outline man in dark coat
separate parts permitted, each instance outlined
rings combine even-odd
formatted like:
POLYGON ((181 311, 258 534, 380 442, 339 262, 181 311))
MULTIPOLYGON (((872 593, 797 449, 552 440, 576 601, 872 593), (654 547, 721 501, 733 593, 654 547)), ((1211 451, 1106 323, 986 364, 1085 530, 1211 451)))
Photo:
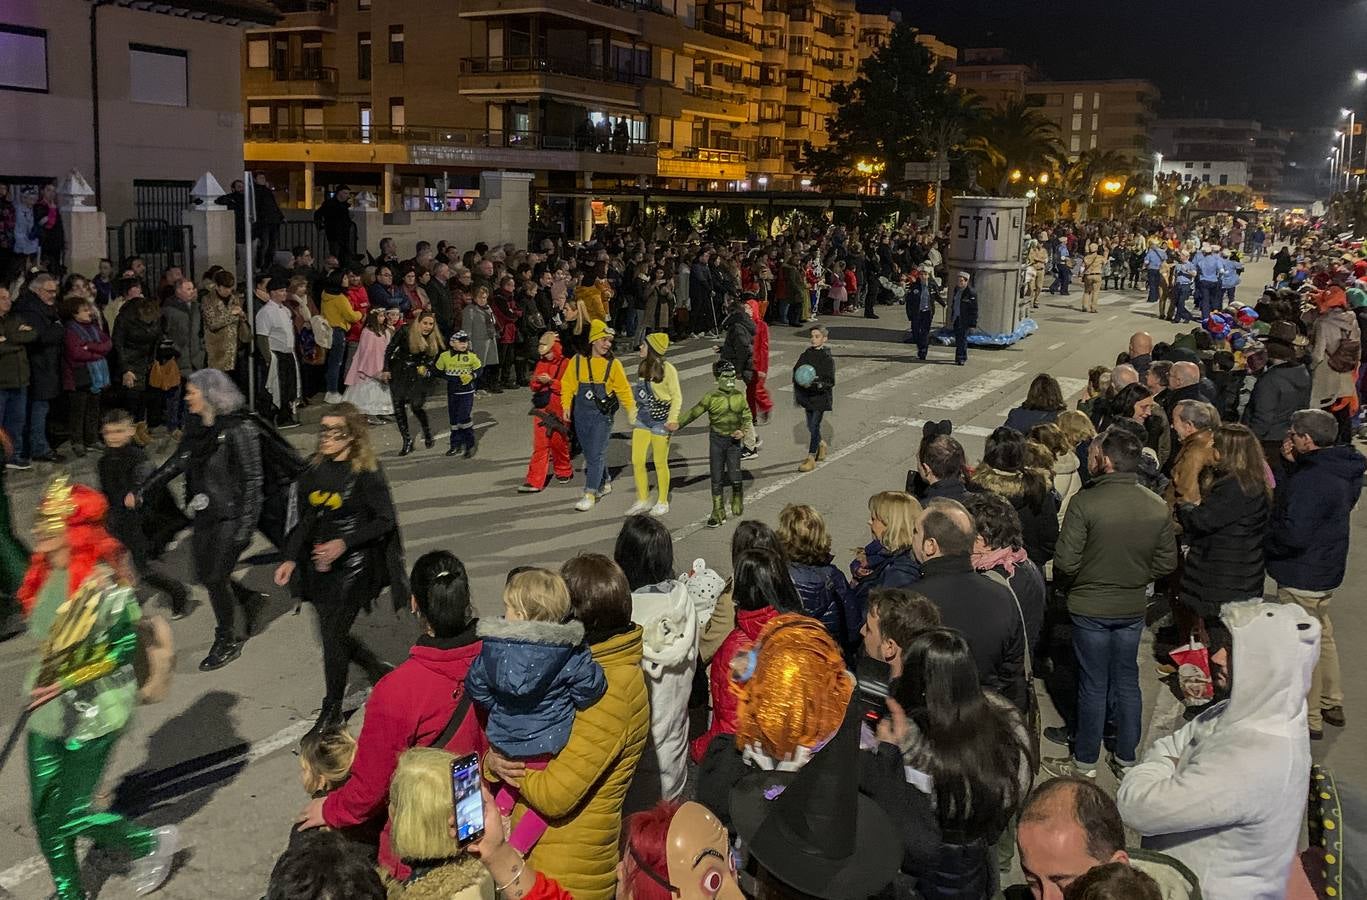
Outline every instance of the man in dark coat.
POLYGON ((972 518, 960 502, 942 498, 930 501, 917 520, 913 534, 913 550, 922 567, 922 578, 914 587, 939 607, 944 625, 962 633, 970 645, 983 687, 1001 694, 1025 712, 1027 700, 1024 677, 1025 638, 1021 618, 1009 588, 975 571, 971 555, 977 535, 972 518))
POLYGON ((254 203, 255 207, 254 236, 257 242, 256 257, 256 268, 261 271, 273 266, 279 238, 280 226, 284 221, 284 216, 275 197, 274 189, 268 182, 264 172, 255 172, 254 177, 254 203))
POLYGON ((1297 331, 1292 323, 1275 323, 1266 344, 1269 365, 1257 379, 1242 418, 1263 445, 1265 455, 1277 481, 1281 482, 1285 467, 1280 448, 1295 412, 1310 406, 1311 380, 1307 367, 1298 359, 1293 341, 1297 331))
POLYGON ((1287 463, 1287 475, 1277 482, 1272 515, 1265 546, 1268 574, 1278 583, 1277 601, 1299 604, 1322 624, 1320 657, 1312 677, 1307 719, 1312 740, 1321 737, 1324 722, 1340 727, 1344 726, 1342 684, 1328 603, 1344 579, 1349 544, 1350 514, 1360 495, 1367 461, 1353 446, 1334 446, 1338 435, 1337 421, 1331 413, 1317 409, 1304 409, 1294 413, 1282 453, 1287 463))
POLYGON ((34 277, 15 303, 14 311, 37 335, 27 346, 30 378, 27 399, 27 426, 21 442, 18 436, 13 436, 20 446, 16 451, 17 459, 59 462, 65 459, 50 447, 45 430, 51 401, 61 396, 61 362, 65 339, 65 330, 57 308, 58 283, 54 277, 44 272, 34 277))
POLYGON ((314 217, 315 226, 324 233, 328 246, 328 253, 335 256, 344 265, 354 261, 355 253, 349 204, 350 190, 346 185, 339 185, 332 196, 328 198, 315 210, 314 217))
POLYGON ((956 285, 949 303, 949 318, 953 328, 955 339, 955 361, 957 365, 966 365, 967 353, 967 336, 970 329, 976 327, 978 318, 978 304, 976 293, 970 285, 971 275, 962 271, 957 274, 956 285))
POLYGON ((933 323, 935 303, 941 302, 939 285, 934 281, 932 267, 927 263, 923 263, 912 271, 912 280, 905 296, 906 312, 909 322, 909 331, 903 342, 916 344, 918 352, 918 359, 924 360, 928 357, 929 339, 933 323))

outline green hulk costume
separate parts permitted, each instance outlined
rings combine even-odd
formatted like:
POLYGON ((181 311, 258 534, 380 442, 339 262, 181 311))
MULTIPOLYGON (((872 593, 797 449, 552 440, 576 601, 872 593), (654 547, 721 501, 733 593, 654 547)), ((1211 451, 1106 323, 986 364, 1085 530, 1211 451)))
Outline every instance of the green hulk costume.
POLYGON ((709 418, 709 465, 713 506, 712 514, 706 523, 708 527, 719 527, 726 519, 723 491, 727 483, 731 485, 731 513, 738 517, 743 514, 743 496, 741 462, 742 437, 752 433, 753 421, 744 391, 740 386, 734 367, 729 363, 722 363, 717 370, 717 387, 707 393, 681 418, 679 425, 681 429, 705 413, 709 418))
POLYGON ((91 802, 111 753, 136 704, 138 687, 133 665, 138 648, 140 611, 133 588, 116 577, 110 557, 122 550, 101 526, 106 506, 101 494, 57 479, 49 489, 39 509, 38 546, 44 555, 35 557, 22 597, 29 606, 29 632, 42 643, 42 657, 25 678, 26 693, 54 685, 60 692, 31 712, 28 722, 27 744, 32 815, 40 848, 48 863, 59 900, 84 898, 75 843, 82 836, 107 849, 122 849, 136 858, 131 875, 138 894, 150 892, 163 884, 178 840, 173 826, 149 831, 113 812, 93 809, 91 802), (50 567, 49 560, 57 559, 53 545, 71 550, 64 568, 50 567))
POLYGON ((5 486, 4 466, 0 464, 0 641, 23 631, 23 616, 16 597, 29 561, 29 552, 14 533, 10 506, 5 486))

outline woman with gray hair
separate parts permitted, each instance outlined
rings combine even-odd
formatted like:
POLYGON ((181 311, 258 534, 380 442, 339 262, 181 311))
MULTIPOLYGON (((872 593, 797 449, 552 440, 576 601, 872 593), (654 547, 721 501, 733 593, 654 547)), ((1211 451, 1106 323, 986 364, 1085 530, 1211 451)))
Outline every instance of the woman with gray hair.
POLYGON ((201 369, 189 375, 184 399, 189 418, 184 436, 172 456, 125 503, 131 507, 182 473, 186 479, 187 512, 192 516, 192 556, 198 581, 206 588, 216 620, 215 641, 199 667, 203 671, 218 669, 240 656, 242 642, 251 634, 265 598, 234 581, 231 574, 257 528, 264 493, 260 438, 255 424, 243 413, 244 397, 228 375, 216 369, 201 369), (241 630, 237 620, 237 607, 242 606, 241 630))

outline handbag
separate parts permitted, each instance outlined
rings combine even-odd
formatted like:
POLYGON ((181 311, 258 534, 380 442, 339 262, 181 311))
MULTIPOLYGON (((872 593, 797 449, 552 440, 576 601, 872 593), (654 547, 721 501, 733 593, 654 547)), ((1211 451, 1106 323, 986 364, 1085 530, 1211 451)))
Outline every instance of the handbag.
MULTIPOLYGON (((533 393, 532 400, 533 408, 539 410, 548 407, 553 396, 553 391, 550 385, 536 389, 533 393)), ((559 382, 563 376, 567 361, 562 359, 553 378, 553 383, 559 382)))
POLYGON ((182 381, 180 368, 176 359, 173 357, 164 361, 160 360, 154 361, 150 369, 147 379, 148 386, 155 389, 168 391, 178 388, 182 381))
POLYGON ((1022 628, 1023 656, 1026 695, 1025 726, 1033 763, 1037 764, 1040 759, 1042 728, 1041 716, 1038 698, 1034 686, 1033 664, 1026 622, 1019 599, 1007 578, 995 570, 989 570, 981 574, 1005 587, 1010 592, 1017 611, 1022 628))
POLYGON ((638 383, 637 394, 639 405, 646 413, 649 418, 656 422, 663 422, 667 420, 670 408, 670 403, 658 398, 650 387, 650 382, 642 381, 638 383))

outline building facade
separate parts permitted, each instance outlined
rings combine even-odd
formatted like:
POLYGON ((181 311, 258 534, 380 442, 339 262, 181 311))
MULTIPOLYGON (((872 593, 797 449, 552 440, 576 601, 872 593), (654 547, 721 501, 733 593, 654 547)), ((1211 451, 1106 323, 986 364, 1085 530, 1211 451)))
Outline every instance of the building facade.
POLYGON ((1185 186, 1190 185, 1194 187, 1207 186, 1219 187, 1224 186, 1244 187, 1250 185, 1250 169, 1248 164, 1242 161, 1216 160, 1186 160, 1164 157, 1157 165, 1155 174, 1161 176, 1175 176, 1185 186))
POLYGON ((1148 159, 1150 147, 1150 130, 1155 120, 1160 95, 1155 85, 1143 79, 1118 79, 1085 81, 1031 81, 1027 83, 1023 101, 1029 106, 1035 107, 1057 127, 1060 141, 1070 159, 1075 159, 1083 152, 1113 152, 1137 161, 1148 159))
POLYGON ((1283 129, 1265 128, 1259 121, 1209 118, 1169 118, 1155 122, 1153 128, 1154 149, 1165 156, 1189 160, 1203 160, 1242 163, 1248 170, 1247 184, 1258 193, 1273 194, 1281 189, 1284 171, 1286 152, 1292 135, 1283 129))
POLYGON ((85 0, 46 0, 0 5, 0 115, 12 126, 0 146, 0 179, 12 184, 36 184, 59 180, 75 167, 93 188, 112 228, 128 220, 178 215, 189 203, 189 188, 206 171, 223 180, 243 171, 240 66, 242 26, 272 23, 279 17, 265 0, 172 0, 152 5, 126 0, 96 4, 85 0))
MULTIPOLYGON (((335 183, 374 192, 384 211, 454 208, 477 191, 477 172, 501 168, 532 172, 539 192, 650 186, 706 190, 784 189, 804 187, 797 168, 804 139, 823 144, 832 87, 853 78, 859 63, 887 39, 895 20, 857 12, 853 0, 465 0, 457 7, 415 0, 277 0, 284 17, 276 26, 249 31, 242 57, 246 161, 269 174, 282 202, 301 208, 315 207, 335 183)), ((953 58, 953 49, 923 36, 938 58, 953 58)))

